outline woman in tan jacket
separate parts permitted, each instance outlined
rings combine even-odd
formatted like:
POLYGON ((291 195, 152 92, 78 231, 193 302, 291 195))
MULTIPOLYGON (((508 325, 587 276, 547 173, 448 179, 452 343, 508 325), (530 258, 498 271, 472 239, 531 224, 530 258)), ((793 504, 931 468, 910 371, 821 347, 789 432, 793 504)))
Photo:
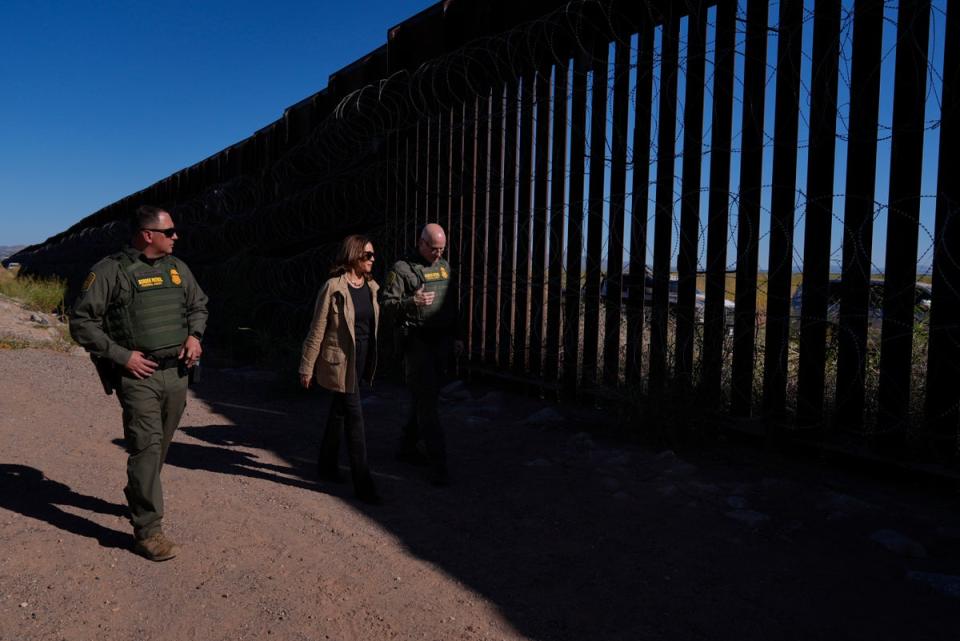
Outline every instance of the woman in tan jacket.
POLYGON ((333 396, 320 448, 318 469, 321 480, 341 481, 338 464, 340 433, 345 430, 355 495, 364 502, 376 504, 381 502, 372 480, 367 461, 364 427, 359 387, 360 380, 372 382, 376 366, 377 324, 380 316, 376 293, 379 285, 371 278, 375 255, 372 243, 365 236, 352 235, 344 239, 329 278, 318 292, 312 324, 303 345, 299 370, 301 386, 308 389, 313 381, 332 392, 333 396))

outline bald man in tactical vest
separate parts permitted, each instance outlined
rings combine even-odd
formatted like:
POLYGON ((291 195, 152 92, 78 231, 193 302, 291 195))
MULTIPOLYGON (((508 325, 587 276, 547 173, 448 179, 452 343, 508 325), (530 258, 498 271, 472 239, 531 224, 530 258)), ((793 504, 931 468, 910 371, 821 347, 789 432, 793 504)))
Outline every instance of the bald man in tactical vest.
POLYGON ((132 219, 134 233, 130 246, 96 263, 84 282, 70 318, 71 336, 93 356, 107 393, 115 389, 123 412, 124 438, 128 454, 126 495, 135 536, 135 551, 152 561, 163 561, 176 556, 180 548, 163 534, 162 524, 164 509, 160 473, 171 441, 186 404, 188 371, 201 358, 201 341, 207 320, 207 297, 184 262, 171 256, 178 234, 170 213, 156 207, 140 206, 132 219))
POLYGON ((381 309, 396 325, 402 346, 406 381, 412 396, 411 416, 404 427, 398 455, 399 460, 416 464, 425 463, 430 466, 430 481, 436 485, 447 485, 449 481, 444 433, 438 417, 438 399, 452 351, 462 349, 462 344, 457 340, 458 324, 458 305, 456 285, 450 265, 442 256, 446 248, 446 235, 441 225, 430 223, 422 228, 417 240, 416 250, 394 264, 381 291, 381 309), (426 460, 416 446, 422 438, 426 451, 426 460))

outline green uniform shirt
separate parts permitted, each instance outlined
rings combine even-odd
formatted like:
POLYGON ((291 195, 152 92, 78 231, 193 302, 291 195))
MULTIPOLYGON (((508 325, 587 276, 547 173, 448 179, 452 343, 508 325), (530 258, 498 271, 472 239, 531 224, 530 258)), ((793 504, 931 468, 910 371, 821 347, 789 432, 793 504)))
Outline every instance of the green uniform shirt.
MULTIPOLYGON (((124 266, 118 253, 103 259, 94 265, 84 283, 72 311, 70 319, 70 332, 75 341, 94 356, 107 359, 123 367, 128 361, 132 351, 121 345, 108 334, 105 328, 105 317, 111 305, 129 302, 133 294, 128 278, 121 272, 124 266)), ((174 270, 185 291, 185 299, 188 334, 204 334, 208 315, 206 306, 208 300, 192 273, 184 262, 172 256, 164 256, 152 262, 152 266, 158 270, 174 270)), ((131 258, 151 263, 131 246, 122 250, 131 258)), ((161 351, 158 356, 175 356, 179 350, 178 346, 161 351)))
POLYGON ((387 275, 385 285, 382 289, 381 306, 398 327, 434 329, 452 334, 456 332, 458 321, 456 282, 452 278, 452 270, 448 262, 442 258, 430 265, 417 252, 407 257, 396 262, 387 275), (435 298, 432 305, 419 307, 414 303, 413 296, 422 285, 426 292, 435 292, 435 298))

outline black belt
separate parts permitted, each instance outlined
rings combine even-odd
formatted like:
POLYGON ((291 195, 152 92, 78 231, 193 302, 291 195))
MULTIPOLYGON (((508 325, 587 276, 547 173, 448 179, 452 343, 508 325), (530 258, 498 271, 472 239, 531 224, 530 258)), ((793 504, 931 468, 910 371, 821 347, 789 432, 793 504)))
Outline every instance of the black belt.
POLYGON ((145 354, 145 358, 154 362, 157 364, 157 369, 161 370, 176 368, 181 360, 176 356, 157 357, 151 354, 145 354))

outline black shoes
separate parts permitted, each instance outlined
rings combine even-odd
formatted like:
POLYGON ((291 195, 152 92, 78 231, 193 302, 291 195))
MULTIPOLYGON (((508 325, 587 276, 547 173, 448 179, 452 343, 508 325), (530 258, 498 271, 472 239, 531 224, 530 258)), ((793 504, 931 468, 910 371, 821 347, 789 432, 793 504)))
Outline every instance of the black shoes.
POLYGON ((344 479, 340 472, 338 466, 330 467, 323 464, 318 464, 318 478, 322 481, 337 483, 342 483, 344 479))
POLYGON ((354 488, 357 499, 370 505, 381 505, 384 501, 377 491, 369 473, 360 477, 359 479, 355 477, 354 482, 354 488))
POLYGON ((383 505, 383 499, 373 487, 369 487, 361 490, 356 490, 355 494, 357 499, 369 505, 383 505))
POLYGON ((451 483, 451 479, 446 466, 432 466, 428 475, 428 480, 430 484, 436 487, 448 487, 451 483))
POLYGON ((424 454, 415 446, 401 446, 398 450, 395 456, 397 461, 420 467, 426 466, 430 463, 428 457, 424 454))

